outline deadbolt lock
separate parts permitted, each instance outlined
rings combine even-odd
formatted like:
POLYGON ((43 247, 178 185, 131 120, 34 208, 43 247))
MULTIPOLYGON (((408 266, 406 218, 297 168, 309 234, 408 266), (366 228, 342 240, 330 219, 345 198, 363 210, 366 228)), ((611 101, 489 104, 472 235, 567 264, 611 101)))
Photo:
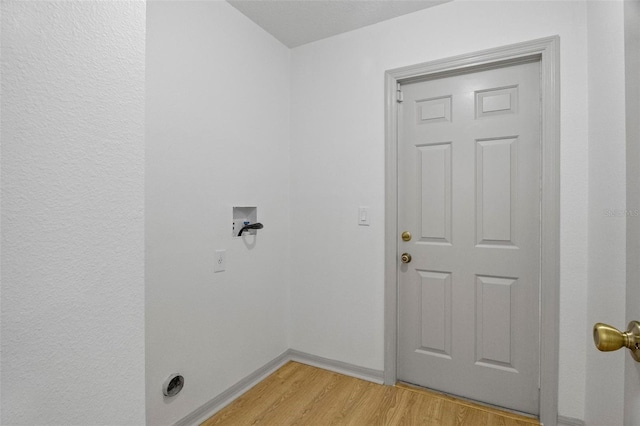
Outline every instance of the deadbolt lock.
POLYGON ((403 241, 410 241, 412 237, 411 233, 407 231, 404 231, 401 235, 403 241))
POLYGON ((406 253, 403 253, 401 256, 401 261, 406 264, 406 263, 410 263, 412 258, 410 254, 406 253))

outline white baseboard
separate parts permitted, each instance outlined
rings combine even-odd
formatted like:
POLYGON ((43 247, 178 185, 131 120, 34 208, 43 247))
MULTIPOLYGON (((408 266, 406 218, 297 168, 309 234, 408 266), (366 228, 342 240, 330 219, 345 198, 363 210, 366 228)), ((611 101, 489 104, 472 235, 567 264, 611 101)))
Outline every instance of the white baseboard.
POLYGON ((216 413, 288 362, 293 361, 358 378, 380 384, 383 384, 383 371, 371 369, 302 352, 293 349, 289 349, 280 355, 244 378, 217 396, 177 422, 174 426, 189 426, 198 425, 216 413))
POLYGON ((585 422, 581 420, 573 418, 562 416, 558 416, 557 419, 557 425, 560 426, 585 426, 585 422))
POLYGON ((383 384, 383 371, 362 367, 347 363, 333 360, 306 353, 291 349, 288 350, 290 360, 331 371, 347 375, 353 377, 365 380, 379 384, 383 384))

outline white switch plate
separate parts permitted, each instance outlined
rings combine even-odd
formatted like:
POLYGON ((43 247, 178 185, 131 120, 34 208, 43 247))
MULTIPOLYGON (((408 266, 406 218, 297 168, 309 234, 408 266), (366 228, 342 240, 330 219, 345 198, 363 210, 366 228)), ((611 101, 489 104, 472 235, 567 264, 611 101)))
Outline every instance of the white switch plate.
POLYGON ((226 250, 216 250, 215 252, 214 267, 214 272, 220 272, 225 271, 226 265, 226 250))
POLYGON ((370 224, 370 216, 369 207, 361 206, 358 211, 358 224, 361 226, 369 226, 370 224))

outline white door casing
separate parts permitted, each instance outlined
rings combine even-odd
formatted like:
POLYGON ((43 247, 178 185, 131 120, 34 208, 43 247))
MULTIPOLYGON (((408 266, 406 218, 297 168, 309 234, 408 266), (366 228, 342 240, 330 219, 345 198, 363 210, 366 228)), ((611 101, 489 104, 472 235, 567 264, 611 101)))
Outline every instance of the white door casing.
POLYGON ((541 71, 541 173, 541 218, 542 228, 540 236, 541 254, 540 280, 541 284, 540 301, 540 419, 546 425, 555 425, 557 420, 558 299, 559 269, 559 110, 558 66, 559 38, 552 37, 543 39, 389 71, 386 75, 386 142, 386 148, 385 272, 385 383, 392 384, 397 380, 397 361, 398 315, 397 306, 399 265, 399 234, 403 230, 397 229, 398 213, 398 133, 396 93, 398 83, 404 84, 428 77, 432 78, 487 68, 492 68, 526 60, 539 60, 541 71))
POLYGON ((411 253, 412 262, 401 265, 398 280, 398 380, 531 414, 538 415, 539 341, 540 200, 540 73, 539 60, 409 83, 402 86, 403 101, 398 107, 398 231, 410 231, 413 239, 399 242, 400 251, 411 253))

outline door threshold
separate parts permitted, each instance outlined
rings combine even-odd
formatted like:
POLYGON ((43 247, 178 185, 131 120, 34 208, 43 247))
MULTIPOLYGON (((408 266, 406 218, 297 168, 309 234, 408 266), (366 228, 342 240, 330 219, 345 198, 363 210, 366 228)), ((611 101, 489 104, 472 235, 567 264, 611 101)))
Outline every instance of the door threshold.
POLYGON ((538 417, 530 414, 521 412, 498 406, 449 394, 439 391, 423 387, 406 382, 398 381, 395 385, 396 387, 415 392, 425 394, 454 402, 457 404, 462 405, 507 417, 508 417, 535 425, 541 425, 540 421, 538 417))

